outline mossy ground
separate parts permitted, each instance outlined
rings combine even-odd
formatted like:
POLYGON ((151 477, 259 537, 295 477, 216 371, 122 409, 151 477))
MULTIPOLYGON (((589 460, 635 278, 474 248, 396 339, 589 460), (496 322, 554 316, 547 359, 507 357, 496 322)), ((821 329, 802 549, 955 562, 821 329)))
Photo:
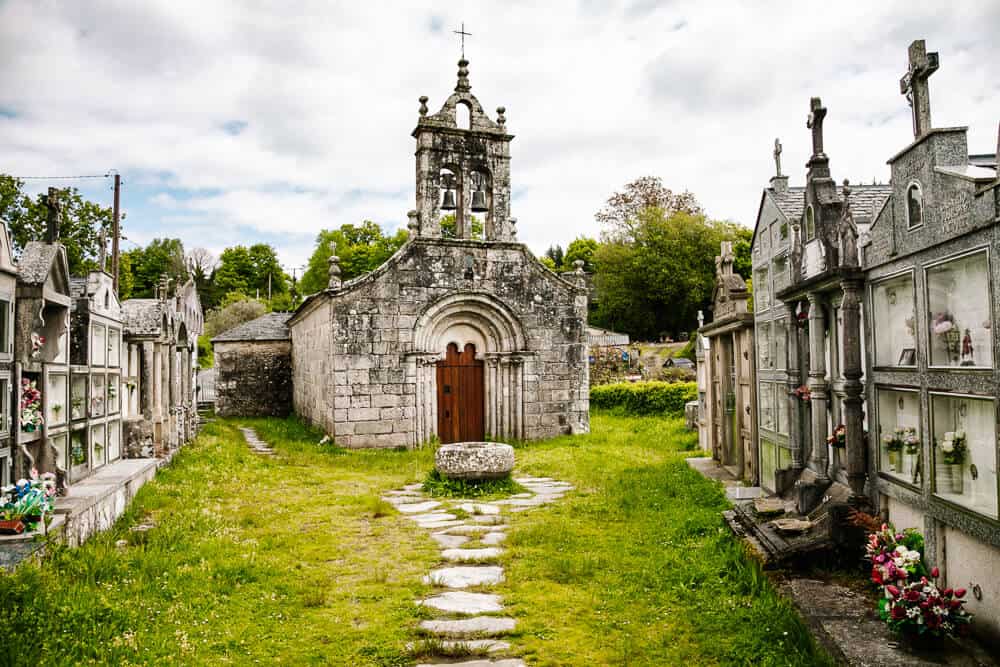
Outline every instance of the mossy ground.
MULTIPOLYGON (((427 534, 379 499, 382 491, 425 480, 432 465, 432 451, 347 451, 317 444, 321 437, 295 420, 241 420, 275 448, 277 457, 252 454, 232 420, 212 423, 144 488, 114 528, 75 550, 54 547, 43 565, 24 564, 14 575, 0 575, 0 664, 166 664, 412 665, 406 646, 417 639, 416 624, 424 614, 413 602, 428 591, 420 579, 439 562, 438 549, 427 534), (149 531, 130 530, 141 522, 154 525, 149 531)), ((719 514, 725 503, 721 490, 686 467, 683 460, 695 441, 678 420, 593 415, 593 433, 517 447, 518 472, 568 480, 578 489, 553 505, 515 514, 504 558, 508 578, 499 591, 520 623, 512 644, 532 665, 825 664, 796 616, 723 529, 719 514)))

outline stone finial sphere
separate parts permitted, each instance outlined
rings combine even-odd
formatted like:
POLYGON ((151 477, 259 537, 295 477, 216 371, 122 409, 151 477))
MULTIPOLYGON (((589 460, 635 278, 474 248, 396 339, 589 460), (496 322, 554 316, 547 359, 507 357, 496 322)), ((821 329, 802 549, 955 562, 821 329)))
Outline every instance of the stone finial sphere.
POLYGON ((510 445, 491 442, 461 442, 441 445, 435 455, 435 467, 442 476, 453 479, 481 480, 503 478, 510 474, 514 466, 514 450, 510 445))

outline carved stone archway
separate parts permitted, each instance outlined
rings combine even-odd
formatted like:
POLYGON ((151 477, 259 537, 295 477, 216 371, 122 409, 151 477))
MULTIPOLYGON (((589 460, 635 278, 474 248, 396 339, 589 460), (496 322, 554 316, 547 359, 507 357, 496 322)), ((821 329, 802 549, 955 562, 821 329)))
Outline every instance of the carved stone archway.
POLYGON ((532 373, 533 355, 526 351, 526 338, 521 323, 510 309, 492 295, 470 292, 453 294, 442 298, 427 307, 415 324, 413 342, 414 351, 409 357, 407 375, 416 384, 415 445, 426 442, 436 435, 438 421, 437 408, 436 363, 444 358, 448 345, 453 342, 460 350, 470 343, 475 346, 476 358, 485 360, 485 428, 487 437, 520 439, 524 437, 524 378, 532 373))

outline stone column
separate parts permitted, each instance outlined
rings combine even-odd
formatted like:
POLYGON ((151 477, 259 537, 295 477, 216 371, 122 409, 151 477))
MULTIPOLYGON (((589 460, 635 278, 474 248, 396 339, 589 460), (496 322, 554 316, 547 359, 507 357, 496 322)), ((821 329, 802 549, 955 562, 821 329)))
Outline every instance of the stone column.
POLYGON ((811 394, 812 419, 811 420, 813 445, 809 465, 816 473, 820 483, 828 483, 828 446, 825 441, 828 435, 827 408, 826 358, 824 338, 825 317, 821 295, 813 292, 807 295, 810 304, 809 319, 809 342, 810 348, 809 387, 811 394))
POLYGON ((788 427, 788 440, 790 451, 792 468, 797 471, 802 470, 805 466, 802 436, 802 402, 794 392, 801 384, 799 363, 801 354, 801 339, 800 330, 797 324, 796 302, 785 303, 788 319, 786 352, 787 356, 786 367, 786 395, 785 399, 788 403, 789 422, 788 427))
POLYGON ((843 300, 841 306, 843 329, 841 340, 843 352, 843 375, 845 379, 844 420, 846 431, 847 478, 852 494, 852 501, 863 500, 866 474, 866 457, 863 428, 863 385, 861 381, 862 376, 860 310, 859 295, 863 283, 860 279, 842 280, 843 300))
POLYGON ((142 342, 141 347, 141 368, 137 374, 139 378, 139 400, 138 413, 148 420, 153 419, 156 391, 156 379, 154 346, 152 342, 142 342))

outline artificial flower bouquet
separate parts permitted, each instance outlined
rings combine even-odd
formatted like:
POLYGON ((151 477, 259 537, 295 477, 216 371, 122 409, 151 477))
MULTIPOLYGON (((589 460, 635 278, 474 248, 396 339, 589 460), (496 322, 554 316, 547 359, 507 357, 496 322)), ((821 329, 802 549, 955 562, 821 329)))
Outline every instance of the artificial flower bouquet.
POLYGON ((840 424, 835 427, 833 434, 827 437, 827 444, 837 448, 846 448, 846 427, 844 424, 840 424))
POLYGON ((903 581, 926 574, 926 570, 922 560, 924 539, 919 532, 913 529, 897 531, 889 524, 883 523, 880 528, 869 535, 864 557, 872 563, 871 581, 880 586, 903 581))
POLYGON ((957 324, 953 315, 948 312, 941 312, 934 317, 933 324, 933 331, 942 341, 952 361, 957 362, 959 358, 961 339, 961 333, 960 328, 957 324))
POLYGON ((947 588, 941 591, 936 581, 940 571, 935 566, 930 573, 930 578, 923 576, 918 579, 903 583, 898 586, 890 584, 885 587, 885 596, 879 603, 879 614, 891 630, 900 635, 919 636, 936 638, 966 634, 973 616, 964 608, 966 590, 947 588))
POLYGON ((958 465, 962 464, 968 451, 967 438, 966 434, 964 430, 958 431, 946 432, 942 440, 938 445, 942 453, 942 462, 951 465, 958 465))
POLYGON ((37 528, 37 522, 44 522, 53 512, 56 493, 56 476, 52 473, 45 473, 39 476, 36 470, 32 469, 31 478, 18 480, 13 489, 12 494, 0 498, 0 520, 13 521, 21 521, 27 529, 37 528))
POLYGON ((44 422, 42 414, 42 396, 40 390, 38 390, 36 381, 26 378, 22 378, 21 385, 20 416, 20 426, 22 431, 29 432, 33 432, 39 430, 42 426, 44 422))

